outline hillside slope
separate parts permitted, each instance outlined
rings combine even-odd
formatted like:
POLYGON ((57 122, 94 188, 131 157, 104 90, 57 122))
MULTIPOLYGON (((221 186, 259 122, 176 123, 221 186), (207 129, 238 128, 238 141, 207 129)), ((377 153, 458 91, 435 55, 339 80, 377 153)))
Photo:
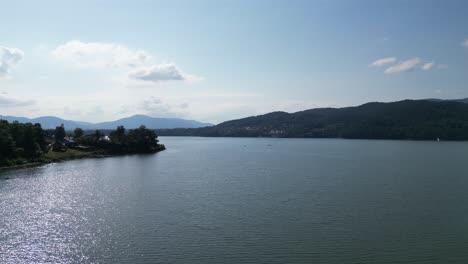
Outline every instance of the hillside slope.
POLYGON ((367 103, 356 107, 334 108, 324 108, 312 109, 294 113, 274 112, 268 114, 224 122, 216 126, 193 129, 180 129, 158 130, 158 135, 169 136, 214 136, 237 137, 298 137, 331 138, 380 139, 419 139, 434 140, 438 138, 445 140, 468 140, 468 104, 452 101, 406 100, 390 103, 367 103))

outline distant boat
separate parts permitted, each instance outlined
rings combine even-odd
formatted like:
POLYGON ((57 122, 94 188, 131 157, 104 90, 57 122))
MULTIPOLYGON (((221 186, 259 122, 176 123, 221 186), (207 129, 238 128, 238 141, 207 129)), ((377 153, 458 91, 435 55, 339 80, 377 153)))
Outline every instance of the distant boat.
POLYGON ((439 137, 438 139, 437 137, 437 141, 440 141, 439 137))

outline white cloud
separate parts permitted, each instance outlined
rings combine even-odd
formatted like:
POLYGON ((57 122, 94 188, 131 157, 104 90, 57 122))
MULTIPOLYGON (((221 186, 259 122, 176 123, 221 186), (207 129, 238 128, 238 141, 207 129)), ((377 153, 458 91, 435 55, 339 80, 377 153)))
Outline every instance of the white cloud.
POLYGON ((120 110, 116 113, 120 115, 140 114, 144 114, 155 117, 184 117, 189 114, 187 110, 190 104, 175 102, 171 103, 164 101, 160 98, 157 98, 153 96, 148 97, 148 98, 135 103, 136 104, 126 104, 120 106, 120 110))
POLYGON ((15 48, 10 48, 2 46, 0 46, 0 77, 6 76, 11 68, 18 64, 23 58, 24 56, 24 52, 19 49, 15 48))
POLYGON ((138 80, 156 82, 162 81, 181 80, 185 80, 188 78, 173 64, 163 64, 159 65, 154 65, 147 68, 140 68, 130 72, 128 75, 130 78, 138 80))
POLYGON ((387 68, 384 72, 388 74, 397 74, 399 73, 411 71, 417 68, 417 67, 421 62, 422 61, 418 58, 414 58, 404 61, 401 62, 393 66, 387 68))
POLYGON ((431 63, 427 63, 423 64, 421 68, 426 71, 431 70, 435 65, 435 63, 433 62, 429 62, 431 63))
POLYGON ((388 58, 383 58, 375 61, 368 66, 372 67, 380 67, 387 64, 396 62, 397 58, 393 57, 386 57, 388 58))
POLYGON ((468 47, 468 39, 467 39, 461 44, 465 47, 468 47))
MULTIPOLYGON (((444 64, 437 64, 434 62, 424 62, 419 58, 416 57, 414 58, 403 61, 401 61, 391 66, 387 67, 384 71, 384 73, 389 74, 396 74, 410 71, 418 69, 422 70, 427 71, 434 69, 445 69, 449 67, 444 64)), ((370 67, 381 67, 388 64, 397 62, 397 57, 386 57, 388 58, 383 58, 375 61, 368 66, 370 67)))
POLYGON ((29 106, 35 104, 35 102, 34 100, 30 100, 20 99, 13 97, 11 97, 4 93, 3 93, 1 94, 0 95, 0 107, 12 107, 29 106))
POLYGON ((149 62, 150 57, 146 52, 139 50, 132 50, 123 45, 114 43, 87 42, 82 42, 78 40, 73 40, 57 47, 57 48, 52 51, 52 55, 59 60, 79 67, 90 68, 130 68, 144 65, 149 62))
POLYGON ((82 42, 78 40, 73 40, 57 47, 52 52, 52 56, 61 61, 82 68, 102 69, 115 70, 120 70, 126 72, 126 78, 134 80, 149 82, 150 83, 168 81, 185 81, 197 78, 194 76, 183 74, 177 66, 173 63, 165 64, 157 64, 152 61, 152 57, 146 52, 142 50, 134 50, 129 48, 124 45, 113 43, 89 42, 82 42))

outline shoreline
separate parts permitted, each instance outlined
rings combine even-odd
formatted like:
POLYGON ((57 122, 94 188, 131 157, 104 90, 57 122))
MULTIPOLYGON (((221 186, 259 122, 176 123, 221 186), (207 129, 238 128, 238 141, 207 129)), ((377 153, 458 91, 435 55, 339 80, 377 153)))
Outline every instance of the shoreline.
MULTIPOLYGON (((23 164, 18 164, 7 166, 0 167, 0 173, 8 171, 23 169, 41 166, 53 163, 59 163, 67 161, 83 159, 94 159, 114 157, 130 155, 141 154, 154 154, 165 150, 166 149, 164 145, 162 145, 157 149, 152 152, 144 153, 115 153, 117 154, 106 153, 104 149, 102 153, 96 152, 77 152, 73 153, 79 155, 68 155, 61 157, 46 157, 50 152, 39 158, 44 160, 38 161, 30 161, 23 164)), ((58 153, 67 153, 65 152, 55 152, 58 153)))
POLYGON ((355 138, 333 137, 265 137, 257 136, 259 137, 251 136, 205 136, 173 135, 162 135, 161 138, 167 137, 168 138, 172 137, 175 138, 211 138, 215 139, 215 138, 238 139, 293 139, 301 139, 322 140, 320 139, 327 140, 340 140, 363 141, 391 141, 414 142, 467 142, 468 144, 468 139, 466 140, 445 139, 441 139, 438 141, 435 139, 418 139, 406 138, 402 139, 382 138, 355 138))

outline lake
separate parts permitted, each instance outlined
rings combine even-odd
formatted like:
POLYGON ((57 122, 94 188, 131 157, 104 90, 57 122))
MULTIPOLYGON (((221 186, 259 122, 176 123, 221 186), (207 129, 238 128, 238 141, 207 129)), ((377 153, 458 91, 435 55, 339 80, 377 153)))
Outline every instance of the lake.
POLYGON ((33 168, 0 173, 0 263, 302 263, 468 263, 468 143, 455 142, 373 141, 368 140, 160 137, 167 150, 153 155, 137 155, 98 159, 83 159, 33 168))

